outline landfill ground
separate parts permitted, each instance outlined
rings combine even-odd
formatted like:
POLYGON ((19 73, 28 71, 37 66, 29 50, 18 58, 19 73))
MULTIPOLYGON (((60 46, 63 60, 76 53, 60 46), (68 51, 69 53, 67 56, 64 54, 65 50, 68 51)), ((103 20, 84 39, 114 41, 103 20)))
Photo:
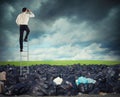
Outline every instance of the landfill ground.
MULTIPOLYGON (((6 79, 4 86, 5 86, 3 94, 4 93, 6 95, 1 95, 0 93, 0 97, 18 97, 15 95, 19 95, 19 97, 36 97, 49 96, 53 97, 54 96, 65 97, 69 96, 78 97, 120 97, 120 65, 106 66, 108 65, 92 65, 86 66, 86 65, 74 64, 76 65, 66 66, 61 66, 41 65, 29 66, 30 71, 29 74, 25 74, 24 76, 20 76, 20 67, 12 66, 13 65, 0 66, 0 69, 2 73, 5 71, 7 80, 6 79), (89 81, 88 79, 89 77, 89 81)), ((22 67, 22 69, 27 69, 26 65, 25 67, 22 67)))
MULTIPOLYGON (((73 96, 69 96, 72 97, 120 97, 120 94, 114 94, 100 95, 94 95, 82 94, 83 95, 73 96)), ((68 96, 33 96, 27 95, 15 96, 17 95, 13 96, 7 96, 0 94, 0 97, 70 97, 68 96)))

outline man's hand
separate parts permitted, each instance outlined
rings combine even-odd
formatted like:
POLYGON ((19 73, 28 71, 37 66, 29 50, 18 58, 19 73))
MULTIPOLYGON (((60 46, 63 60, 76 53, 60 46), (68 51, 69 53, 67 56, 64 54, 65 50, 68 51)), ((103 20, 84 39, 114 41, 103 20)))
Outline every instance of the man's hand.
POLYGON ((28 10, 27 8, 27 12, 30 12, 29 8, 28 10))

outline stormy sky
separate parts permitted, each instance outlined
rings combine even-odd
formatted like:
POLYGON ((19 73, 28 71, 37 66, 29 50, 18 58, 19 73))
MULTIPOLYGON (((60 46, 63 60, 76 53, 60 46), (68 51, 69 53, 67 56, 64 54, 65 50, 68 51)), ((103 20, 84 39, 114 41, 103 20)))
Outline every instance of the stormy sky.
MULTIPOLYGON (((28 8, 35 14, 35 18, 31 18, 29 22, 29 26, 31 31, 29 37, 29 56, 30 60, 120 60, 120 4, 120 0, 1 0, 0 3, 0 57, 0 61, 17 61, 20 59, 19 38, 19 28, 16 23, 15 21, 18 14, 21 13, 21 9, 24 7, 28 8)), ((25 47, 24 50, 26 49, 25 47)))

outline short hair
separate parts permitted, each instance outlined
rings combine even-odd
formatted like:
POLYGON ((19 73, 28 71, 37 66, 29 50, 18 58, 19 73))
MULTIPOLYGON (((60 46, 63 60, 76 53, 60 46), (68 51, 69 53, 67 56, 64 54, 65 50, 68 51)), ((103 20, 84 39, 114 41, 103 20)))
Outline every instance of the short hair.
POLYGON ((24 7, 23 9, 22 7, 22 12, 24 12, 28 9, 24 7))

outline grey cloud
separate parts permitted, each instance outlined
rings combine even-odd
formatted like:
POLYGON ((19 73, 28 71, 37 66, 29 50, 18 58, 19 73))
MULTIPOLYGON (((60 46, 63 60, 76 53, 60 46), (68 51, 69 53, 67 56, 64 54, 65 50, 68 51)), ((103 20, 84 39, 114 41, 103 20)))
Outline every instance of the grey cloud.
POLYGON ((120 17, 119 19, 120 15, 120 11, 119 8, 120 8, 119 6, 116 10, 116 12, 112 14, 111 12, 112 16, 111 16, 106 17, 109 19, 102 21, 104 22, 100 22, 100 25, 96 23, 94 26, 94 27, 96 30, 97 32, 98 30, 98 37, 101 38, 97 40, 100 40, 97 42, 101 42, 103 45, 103 47, 107 47, 111 50, 117 51, 117 54, 120 54, 120 41, 119 43, 120 39, 120 32, 119 34, 120 30, 120 23, 119 25, 120 21, 120 17))
POLYGON ((66 17, 64 16, 69 17, 75 16, 80 20, 84 20, 95 21, 99 21, 105 17, 113 7, 117 7, 115 6, 119 5, 120 1, 118 0, 68 0, 70 1, 66 0, 50 0, 46 3, 43 3, 43 4, 40 11, 41 12, 40 17, 43 19, 51 20, 52 18, 52 20, 56 19, 60 17, 66 17))

